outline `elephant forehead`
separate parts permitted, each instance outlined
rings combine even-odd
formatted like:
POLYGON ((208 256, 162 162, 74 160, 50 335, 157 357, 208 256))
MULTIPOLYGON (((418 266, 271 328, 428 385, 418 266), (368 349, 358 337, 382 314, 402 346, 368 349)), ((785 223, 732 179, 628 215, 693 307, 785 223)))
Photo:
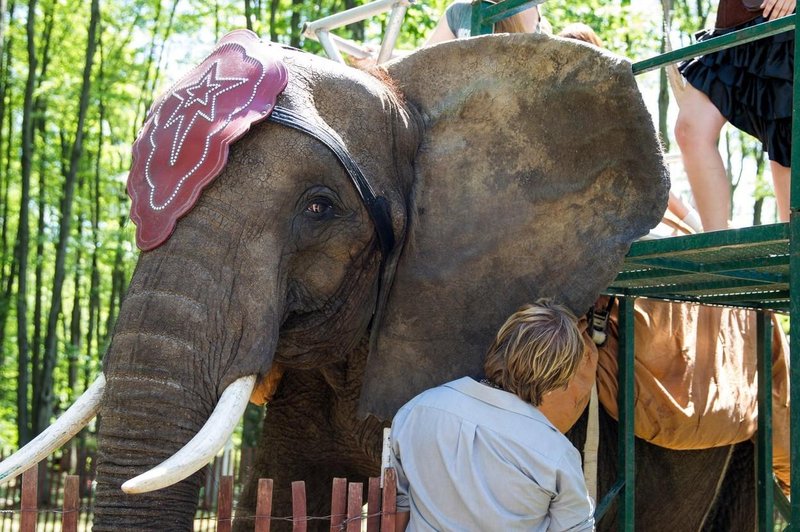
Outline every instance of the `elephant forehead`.
POLYGON ((313 137, 268 120, 255 126, 248 135, 232 146, 227 165, 221 174, 204 192, 196 208, 207 202, 217 205, 228 204, 232 214, 237 214, 250 225, 257 219, 263 219, 265 224, 270 217, 288 217, 306 191, 318 186, 327 187, 336 193, 338 198, 351 210, 358 210, 360 206, 359 197, 346 172, 330 149, 313 137))
POLYGON ((277 56, 275 47, 262 45, 256 35, 248 31, 235 31, 223 38, 211 54, 197 67, 191 71, 155 102, 139 136, 133 146, 133 160, 128 183, 128 191, 132 201, 131 217, 137 226, 137 245, 143 250, 150 250, 163 243, 173 231, 177 220, 191 209, 204 189, 222 170, 226 163, 230 144, 246 133, 253 123, 267 118, 272 111, 278 96, 287 85, 287 69, 277 56))

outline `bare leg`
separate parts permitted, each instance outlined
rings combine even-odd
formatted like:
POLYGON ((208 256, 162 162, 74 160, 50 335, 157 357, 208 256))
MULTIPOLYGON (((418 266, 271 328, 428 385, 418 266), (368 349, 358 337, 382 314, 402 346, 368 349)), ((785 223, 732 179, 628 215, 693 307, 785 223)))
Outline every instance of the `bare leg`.
POLYGON ((784 222, 789 221, 790 207, 790 186, 791 182, 790 169, 774 161, 770 161, 771 172, 773 177, 774 189, 776 200, 779 221, 784 222))
POLYGON ((676 139, 680 147, 685 168, 705 231, 719 230, 728 228, 728 218, 730 211, 730 185, 718 147, 719 134, 726 120, 706 95, 687 84, 680 108, 675 130, 676 139))

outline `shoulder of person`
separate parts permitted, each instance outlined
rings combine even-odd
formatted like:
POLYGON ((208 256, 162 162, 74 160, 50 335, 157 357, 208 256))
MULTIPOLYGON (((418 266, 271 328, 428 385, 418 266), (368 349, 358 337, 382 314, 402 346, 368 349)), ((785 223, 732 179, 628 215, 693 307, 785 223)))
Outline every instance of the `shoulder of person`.
POLYGON ((431 388, 427 389, 415 396, 406 403, 398 410, 398 414, 407 412, 419 404, 437 398, 443 394, 447 394, 453 391, 446 386, 451 383, 447 383, 431 388))

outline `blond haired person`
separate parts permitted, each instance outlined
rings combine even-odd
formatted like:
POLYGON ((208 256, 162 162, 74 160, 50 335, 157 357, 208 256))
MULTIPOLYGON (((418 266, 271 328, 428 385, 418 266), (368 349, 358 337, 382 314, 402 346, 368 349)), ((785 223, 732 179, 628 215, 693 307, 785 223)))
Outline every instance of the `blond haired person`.
POLYGON ((402 407, 393 420, 391 437, 392 463, 398 474, 398 530, 420 531, 547 530, 583 531, 594 529, 593 505, 585 487, 579 453, 536 407, 547 393, 566 386, 575 373, 584 351, 584 344, 574 316, 568 309, 549 300, 540 300, 532 305, 526 305, 509 317, 500 329, 484 360, 485 378, 480 381, 465 377, 424 392, 402 407))

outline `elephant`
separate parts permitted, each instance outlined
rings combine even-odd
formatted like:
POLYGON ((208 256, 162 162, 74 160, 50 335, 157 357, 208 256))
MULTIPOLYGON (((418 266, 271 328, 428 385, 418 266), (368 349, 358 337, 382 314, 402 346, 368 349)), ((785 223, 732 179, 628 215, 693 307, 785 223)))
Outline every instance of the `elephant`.
MULTIPOLYGON (((379 472, 382 432, 399 406, 422 390, 460 376, 476 374, 495 330, 520 305, 541 297, 553 297, 583 315, 616 274, 631 243, 658 223, 666 206, 669 181, 658 140, 627 60, 584 44, 541 35, 489 35, 434 45, 366 72, 284 46, 259 41, 255 35, 241 29, 225 37, 205 61, 154 103, 136 145, 129 186, 141 252, 104 361, 92 408, 100 413, 94 530, 184 530, 192 527, 204 463, 220 448, 204 449, 208 434, 224 443, 249 399, 269 405, 252 478, 237 509, 238 528, 251 527, 256 478, 275 479, 274 515, 289 515, 289 482, 305 479, 310 515, 326 515, 332 476, 362 479, 379 472), (249 84, 270 82, 265 95, 249 84)), ((683 496, 710 465, 701 461, 661 472, 661 480, 683 496)), ((654 522, 662 511, 655 503, 636 513, 641 522, 654 522)), ((608 422, 604 440, 613 436, 614 422, 608 422)), ((641 495, 658 502, 664 491, 641 495)), ((701 519, 711 505, 694 509, 701 519)))

